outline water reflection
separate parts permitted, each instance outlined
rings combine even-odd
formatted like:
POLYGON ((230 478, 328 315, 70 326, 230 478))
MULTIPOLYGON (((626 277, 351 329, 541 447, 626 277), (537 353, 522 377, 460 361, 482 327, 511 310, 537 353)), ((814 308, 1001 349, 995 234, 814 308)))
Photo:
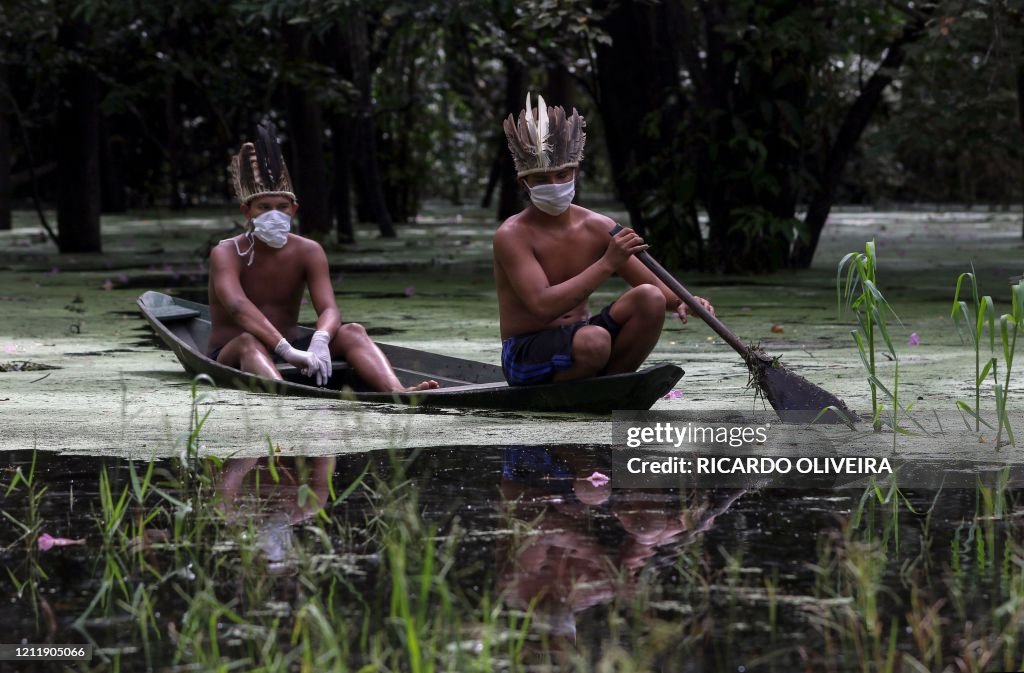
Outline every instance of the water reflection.
POLYGON ((1024 594, 1021 493, 1009 476, 968 489, 915 490, 640 490, 615 488, 608 447, 564 446, 383 451, 304 458, 235 459, 192 467, 162 460, 148 477, 145 463, 45 454, 11 454, 0 468, 1 508, 7 525, 0 528, 0 592, 0 623, 13 642, 93 642, 107 652, 92 670, 120 670, 162 670, 158 663, 174 659, 193 670, 252 669, 272 658, 283 673, 307 658, 324 664, 315 670, 740 670, 882 670, 894 659, 906 670, 951 670, 962 659, 969 670, 1010 670, 1021 662, 1024 594), (67 547, 37 545, 43 534, 85 541, 67 547))
POLYGON ((218 507, 225 516, 228 523, 245 526, 250 525, 254 528, 255 545, 271 572, 280 574, 294 569, 294 527, 315 515, 327 503, 336 462, 335 456, 306 458, 277 456, 273 458, 235 458, 226 460, 215 477, 214 486, 218 507))
POLYGON ((676 493, 665 489, 616 489, 610 475, 610 456, 578 451, 578 447, 510 447, 503 450, 501 489, 508 515, 518 524, 508 553, 498 555, 505 560, 499 575, 499 593, 508 605, 531 613, 536 629, 576 642, 578 614, 588 609, 617 599, 628 600, 635 591, 640 573, 658 559, 671 560, 681 547, 692 543, 713 526, 716 518, 734 504, 746 491, 676 493))

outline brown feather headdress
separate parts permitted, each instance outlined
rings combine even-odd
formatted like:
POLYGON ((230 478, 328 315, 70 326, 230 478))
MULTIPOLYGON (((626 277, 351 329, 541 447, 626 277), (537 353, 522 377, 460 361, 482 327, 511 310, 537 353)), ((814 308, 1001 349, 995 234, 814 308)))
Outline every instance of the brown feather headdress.
POLYGON ((257 143, 244 143, 237 156, 233 157, 228 169, 236 196, 242 205, 247 205, 256 198, 263 196, 284 196, 296 200, 289 174, 276 137, 276 129, 271 121, 260 122, 257 128, 257 143))
POLYGON ((552 171, 570 167, 578 167, 582 159, 586 136, 584 130, 586 121, 573 107, 571 115, 567 115, 561 106, 548 107, 539 94, 536 115, 531 105, 531 94, 527 92, 525 109, 521 111, 517 122, 511 113, 502 124, 514 162, 518 177, 536 173, 552 171))

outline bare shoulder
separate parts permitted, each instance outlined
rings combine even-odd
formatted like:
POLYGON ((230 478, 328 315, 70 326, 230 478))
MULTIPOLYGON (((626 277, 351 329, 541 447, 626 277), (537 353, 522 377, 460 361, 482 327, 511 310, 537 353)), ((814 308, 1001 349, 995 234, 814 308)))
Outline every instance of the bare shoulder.
POLYGON ((608 217, 599 213, 581 207, 583 225, 590 233, 599 234, 603 237, 607 236, 610 230, 616 225, 615 221, 608 217))
POLYGON ((503 247, 512 246, 526 239, 525 224, 522 218, 522 212, 508 218, 500 225, 496 231, 493 239, 494 245, 503 247))
POLYGON ((224 239, 220 241, 210 249, 210 263, 225 264, 237 256, 236 245, 243 245, 242 249, 248 249, 250 242, 246 240, 238 241, 244 235, 239 235, 231 238, 224 239))
POLYGON ((321 244, 315 240, 294 234, 289 234, 289 243, 293 244, 296 249, 306 254, 326 254, 321 244))

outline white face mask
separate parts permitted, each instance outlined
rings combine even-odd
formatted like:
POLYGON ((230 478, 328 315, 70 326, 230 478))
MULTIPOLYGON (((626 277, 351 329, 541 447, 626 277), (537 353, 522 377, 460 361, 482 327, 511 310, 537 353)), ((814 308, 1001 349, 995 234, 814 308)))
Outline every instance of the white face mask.
POLYGON ((291 216, 281 210, 271 210, 253 219, 254 229, 254 235, 269 246, 275 248, 282 248, 287 242, 289 232, 291 228, 291 216))
POLYGON ((575 179, 564 183, 544 184, 529 188, 530 198, 533 204, 539 209, 547 214, 554 216, 560 215, 567 210, 575 194, 575 179))

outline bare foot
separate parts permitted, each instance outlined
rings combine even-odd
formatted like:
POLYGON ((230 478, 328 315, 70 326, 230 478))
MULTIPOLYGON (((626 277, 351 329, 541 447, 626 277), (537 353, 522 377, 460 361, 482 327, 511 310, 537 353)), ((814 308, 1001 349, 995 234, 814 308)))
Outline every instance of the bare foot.
POLYGON ((419 391, 435 389, 439 388, 439 384, 434 380, 428 380, 414 386, 410 386, 404 389, 405 392, 415 392, 419 391))

